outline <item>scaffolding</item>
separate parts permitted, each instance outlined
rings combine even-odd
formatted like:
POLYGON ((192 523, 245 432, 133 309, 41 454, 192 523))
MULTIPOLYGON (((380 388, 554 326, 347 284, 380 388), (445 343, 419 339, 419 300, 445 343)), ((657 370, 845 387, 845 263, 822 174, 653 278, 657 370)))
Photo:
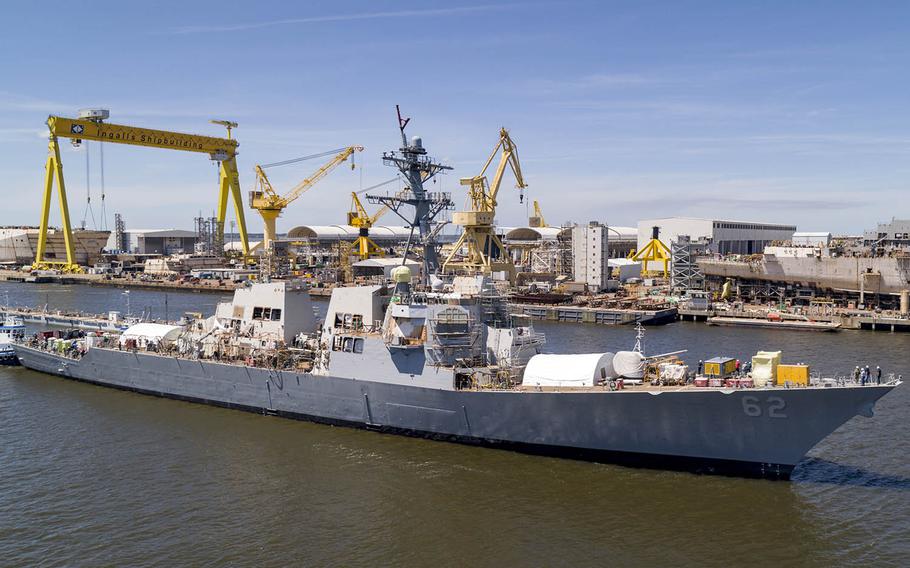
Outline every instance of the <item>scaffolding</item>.
POLYGON ((114 231, 113 238, 114 250, 122 252, 128 252, 129 247, 128 245, 125 224, 120 213, 114 213, 114 231))
POLYGON ((688 235, 680 235, 675 242, 671 242, 671 254, 672 258, 671 271, 671 289, 676 292, 684 292, 688 290, 705 290, 705 278, 697 263, 697 257, 707 255, 710 242, 702 239, 693 242, 688 235))
POLYGON ((194 219, 196 238, 194 249, 195 254, 206 255, 221 256, 224 252, 224 229, 223 222, 214 216, 207 218, 200 215, 194 219))

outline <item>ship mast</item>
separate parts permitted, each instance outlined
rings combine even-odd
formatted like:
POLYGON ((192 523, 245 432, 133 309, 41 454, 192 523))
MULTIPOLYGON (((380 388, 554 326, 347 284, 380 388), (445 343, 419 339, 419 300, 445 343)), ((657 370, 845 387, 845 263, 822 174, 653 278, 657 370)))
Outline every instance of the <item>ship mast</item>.
POLYGON ((414 244, 414 232, 417 231, 417 241, 423 249, 423 281, 427 284, 430 275, 436 273, 439 268, 439 246, 436 238, 442 226, 433 221, 441 211, 455 208, 449 192, 427 192, 423 185, 441 172, 453 168, 436 162, 428 155, 420 137, 415 136, 409 142, 405 133, 405 128, 411 119, 401 117, 400 108, 396 105, 402 144, 398 151, 383 152, 383 165, 397 167, 405 179, 407 186, 404 190, 394 195, 367 195, 368 200, 372 203, 385 205, 402 219, 411 230, 403 257, 407 258, 414 244), (413 206, 413 217, 406 216, 401 210, 402 205, 413 206))

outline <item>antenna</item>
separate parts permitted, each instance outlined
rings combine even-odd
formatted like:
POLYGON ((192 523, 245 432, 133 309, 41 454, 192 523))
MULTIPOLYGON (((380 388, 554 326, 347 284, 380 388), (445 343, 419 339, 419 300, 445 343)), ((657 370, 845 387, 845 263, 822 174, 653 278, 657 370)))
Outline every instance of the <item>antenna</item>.
POLYGON ((403 147, 408 146, 406 137, 404 133, 405 128, 410 121, 410 117, 404 119, 401 114, 399 105, 396 104, 396 109, 402 141, 403 147))

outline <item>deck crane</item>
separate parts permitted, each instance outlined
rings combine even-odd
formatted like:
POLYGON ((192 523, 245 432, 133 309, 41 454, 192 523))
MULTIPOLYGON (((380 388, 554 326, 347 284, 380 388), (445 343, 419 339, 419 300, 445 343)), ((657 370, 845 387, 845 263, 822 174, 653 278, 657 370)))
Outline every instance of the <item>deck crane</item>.
MULTIPOLYGON (((250 192, 250 206, 259 212, 263 220, 264 226, 264 238, 261 245, 267 252, 276 237, 276 219, 287 206, 308 190, 317 182, 350 157, 356 152, 364 151, 362 146, 350 146, 345 148, 333 150, 323 153, 274 163, 255 166, 256 180, 256 189, 250 192), (330 155, 335 154, 332 159, 318 169, 311 175, 301 181, 283 196, 279 195, 274 189, 265 172, 267 168, 295 163, 308 159, 330 155)), ((352 161, 352 170, 355 165, 352 161)))
POLYGON ((463 226, 463 232, 443 264, 443 272, 451 273, 488 274, 499 271, 506 271, 510 281, 514 280, 515 269, 501 240, 495 233, 493 225, 497 203, 497 197, 506 167, 510 167, 516 179, 516 186, 520 191, 520 199, 523 200, 523 191, 527 186, 523 178, 517 153, 517 148, 506 129, 501 127, 498 142, 478 175, 460 179, 460 184, 469 187, 468 198, 470 210, 453 213, 453 223, 463 226), (500 150, 501 154, 492 182, 488 185, 486 172, 500 150), (459 252, 466 245, 468 254, 463 258, 455 259, 459 252))
POLYGON ((236 127, 236 123, 225 121, 216 122, 228 127, 228 138, 221 138, 108 123, 104 122, 111 115, 107 109, 87 109, 80 112, 79 118, 69 118, 50 115, 46 121, 49 131, 49 139, 39 236, 34 268, 59 268, 67 272, 81 272, 80 268, 75 259, 74 241, 68 207, 58 138, 69 138, 75 147, 86 140, 209 154, 210 159, 219 163, 220 177, 220 187, 218 211, 219 231, 222 235, 229 196, 233 202, 244 253, 248 253, 248 243, 236 161, 238 142, 230 136, 231 128, 236 127), (59 189, 59 200, 67 259, 63 260, 45 260, 48 224, 55 179, 59 189))
POLYGON ((529 226, 536 228, 543 228, 548 227, 545 220, 538 202, 536 199, 533 202, 533 215, 529 219, 529 226))
POLYGON ((400 175, 396 177, 356 192, 351 193, 352 200, 351 209, 347 214, 347 224, 358 229, 359 236, 352 244, 353 254, 364 260, 374 257, 381 257, 385 255, 384 251, 369 237, 369 230, 375 224, 377 220, 390 210, 390 205, 385 205, 372 215, 367 212, 359 198, 357 193, 363 193, 400 180, 400 175))

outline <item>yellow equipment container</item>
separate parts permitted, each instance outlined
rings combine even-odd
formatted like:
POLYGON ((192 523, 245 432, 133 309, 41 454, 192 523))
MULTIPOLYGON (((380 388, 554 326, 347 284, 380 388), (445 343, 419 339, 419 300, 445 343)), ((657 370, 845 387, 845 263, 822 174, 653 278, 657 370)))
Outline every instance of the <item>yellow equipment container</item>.
POLYGON ((726 377, 732 375, 736 370, 736 359, 732 358, 716 357, 705 361, 704 366, 704 375, 711 377, 726 377))
POLYGON ((775 384, 780 385, 785 385, 789 383, 791 385, 808 386, 809 382, 809 376, 810 370, 808 365, 791 365, 781 364, 777 366, 777 374, 775 384))

